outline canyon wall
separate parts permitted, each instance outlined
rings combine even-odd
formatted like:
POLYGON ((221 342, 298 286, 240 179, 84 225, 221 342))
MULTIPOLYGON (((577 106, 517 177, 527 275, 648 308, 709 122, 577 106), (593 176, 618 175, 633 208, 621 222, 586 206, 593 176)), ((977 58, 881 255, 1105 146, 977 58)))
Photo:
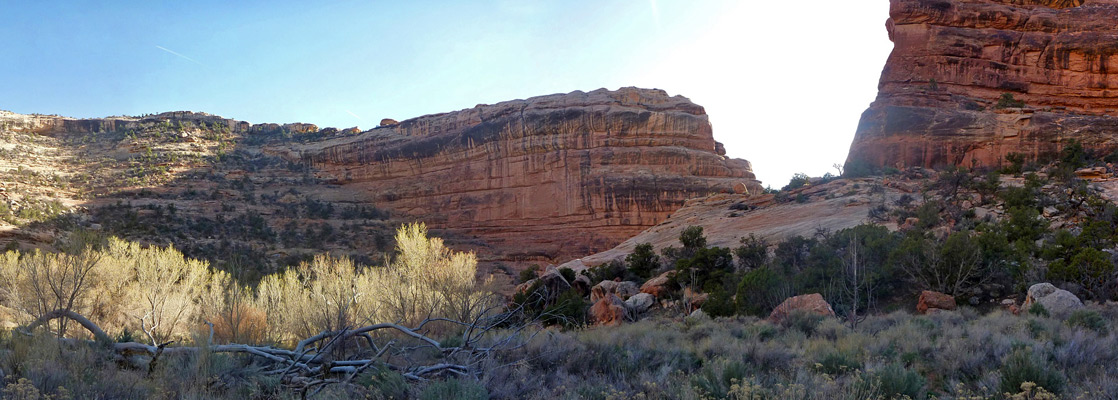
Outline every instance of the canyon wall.
POLYGON ((1118 0, 892 0, 887 28, 894 47, 882 74, 877 100, 862 116, 847 161, 851 165, 885 166, 892 167, 960 165, 997 166, 1009 152, 1024 155, 1027 160, 1043 160, 1056 154, 1069 139, 1076 139, 1088 147, 1107 154, 1118 147, 1118 0))
POLYGON ((626 88, 615 91, 600 90, 538 97, 400 121, 387 120, 381 127, 356 135, 308 143, 269 147, 266 151, 311 165, 321 179, 345 189, 346 196, 375 203, 458 236, 475 238, 495 253, 497 259, 529 261, 560 261, 611 248, 646 228, 659 224, 690 198, 721 192, 759 193, 762 189, 746 160, 725 158, 721 144, 714 141, 710 124, 703 108, 680 96, 669 97, 664 91, 626 88))

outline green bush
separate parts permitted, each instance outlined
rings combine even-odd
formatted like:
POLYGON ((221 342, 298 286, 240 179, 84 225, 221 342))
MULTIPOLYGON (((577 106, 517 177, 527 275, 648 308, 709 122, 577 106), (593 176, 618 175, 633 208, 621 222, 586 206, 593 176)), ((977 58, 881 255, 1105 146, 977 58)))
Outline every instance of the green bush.
POLYGON ((738 312, 747 315, 766 316, 779 301, 778 288, 781 280, 775 272, 769 267, 761 267, 745 273, 737 288, 736 307, 738 312))
POLYGON ((1050 313, 1048 311, 1044 306, 1039 303, 1033 303, 1028 310, 1028 313, 1031 315, 1041 317, 1049 317, 1050 313))
POLYGON ((541 320, 544 324, 561 326, 565 328, 573 328, 585 325, 587 318, 587 311, 590 305, 584 297, 576 291, 572 289, 565 292, 559 296, 554 305, 547 308, 542 313, 541 320))
POLYGON ((835 350, 831 350, 823 353, 821 357, 816 360, 815 367, 817 371, 831 375, 836 375, 848 373, 858 370, 862 368, 862 363, 855 355, 848 352, 835 350))
POLYGON ((563 267, 558 269, 560 274, 568 283, 572 283, 577 277, 576 272, 572 269, 568 267, 563 267))
POLYGON ((1097 312, 1092 310, 1077 310, 1071 314, 1066 322, 1069 326, 1087 329, 1094 331, 1101 335, 1106 335, 1108 331, 1107 320, 1097 312))
POLYGON ((926 381, 924 377, 918 373, 905 368, 899 364, 894 363, 874 372, 872 380, 877 383, 879 394, 886 399, 919 399, 924 397, 926 381))
POLYGON ((1025 158, 1023 154, 1010 152, 1006 155, 1005 160, 1010 164, 1003 167, 1001 171, 1002 173, 1014 175, 1019 174, 1024 170, 1025 158))
POLYGON ((519 283, 525 283, 531 280, 538 278, 540 267, 539 265, 531 265, 526 269, 520 272, 519 277, 519 283))
POLYGON ((800 310, 796 310, 788 314, 784 319, 780 321, 780 325, 784 328, 798 330, 809 336, 814 334, 824 317, 821 315, 800 310))
POLYGON ((356 382, 360 385, 367 387, 371 398, 389 400, 403 400, 408 398, 409 392, 409 386, 407 380, 399 373, 382 366, 379 366, 368 370, 356 378, 356 382))
POLYGON ((637 244, 632 254, 627 255, 625 261, 629 271, 634 275, 643 279, 647 279, 660 268, 660 260, 653 250, 653 246, 648 243, 637 244))
POLYGON ((485 387, 476 381, 460 379, 448 379, 448 380, 430 383, 420 394, 418 398, 422 400, 485 400, 489 398, 489 394, 485 387))
POLYGON ((748 369, 743 363, 736 361, 717 360, 707 364, 692 378, 691 382, 696 391, 706 396, 703 398, 729 398, 731 387, 735 384, 743 382, 748 373, 748 369))
POLYGON ((616 278, 622 278, 622 280, 626 280, 626 278, 629 274, 625 264, 619 260, 612 260, 611 262, 602 264, 589 268, 583 272, 591 281, 592 286, 602 281, 614 280, 616 278))
POLYGON ((1021 108, 1025 106, 1025 101, 1017 100, 1012 93, 1003 93, 996 104, 995 108, 999 109, 1012 108, 1021 108))
POLYGON ((733 250, 735 256, 739 267, 744 270, 752 270, 764 266, 769 257, 768 252, 768 241, 757 237, 752 233, 747 237, 742 237, 740 240, 741 245, 733 250))
POLYGON ((788 184, 781 189, 782 191, 786 191, 795 189, 803 187, 807 185, 810 181, 810 177, 803 173, 795 173, 788 184))
POLYGON ((1066 382, 1061 374, 1040 360, 1028 349, 1023 348, 1015 350, 1005 358, 1000 369, 1001 377, 999 389, 1003 393, 1018 393, 1023 382, 1033 382, 1038 386, 1057 394, 1061 393, 1066 382))

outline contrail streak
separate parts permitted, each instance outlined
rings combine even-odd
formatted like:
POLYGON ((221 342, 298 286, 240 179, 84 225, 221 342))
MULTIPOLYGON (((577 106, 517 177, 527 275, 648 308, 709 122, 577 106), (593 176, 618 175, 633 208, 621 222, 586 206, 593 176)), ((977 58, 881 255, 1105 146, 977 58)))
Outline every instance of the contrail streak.
POLYGON ((344 110, 345 112, 358 119, 364 121, 363 118, 362 118, 351 111, 349 110, 344 110))
POLYGON ((205 66, 204 65, 196 60, 166 48, 156 45, 155 47, 159 49, 174 55, 192 62, 201 66, 205 66))

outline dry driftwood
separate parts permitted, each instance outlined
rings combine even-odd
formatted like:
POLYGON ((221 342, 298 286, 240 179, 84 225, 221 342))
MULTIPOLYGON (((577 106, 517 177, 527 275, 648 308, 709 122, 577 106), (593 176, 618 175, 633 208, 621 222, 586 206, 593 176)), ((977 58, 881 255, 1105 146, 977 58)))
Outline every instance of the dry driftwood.
MULTIPOLYGON (((160 357, 196 354, 201 352, 246 354, 264 360, 264 374, 281 376, 282 382, 313 394, 331 384, 347 385, 357 375, 373 366, 384 365, 411 380, 426 380, 439 375, 448 375, 477 378, 481 374, 482 363, 499 351, 515 350, 523 346, 542 330, 524 334, 529 324, 506 327, 515 317, 509 312, 491 313, 489 308, 473 321, 466 322, 443 318, 428 318, 413 328, 396 323, 384 323, 324 332, 302 340, 292 349, 241 344, 227 344, 200 346, 170 346, 172 342, 147 344, 135 342, 115 343, 96 323, 73 311, 61 309, 47 313, 21 329, 24 334, 31 335, 32 331, 55 319, 64 318, 74 321, 87 330, 94 338, 94 342, 110 349, 122 359, 139 356, 149 358, 148 367, 149 372, 153 370, 160 357), (424 327, 433 322, 442 322, 457 325, 464 329, 461 346, 446 346, 425 334, 424 327), (440 356, 435 364, 417 364, 408 357, 414 350, 425 347, 435 349, 440 356), (379 336, 383 338, 394 338, 378 345, 373 333, 392 333, 379 336), (500 335, 491 335, 495 328, 506 326, 500 335), (403 346, 406 341, 414 345, 403 346)), ((59 339, 71 342, 80 342, 73 339, 59 339)), ((210 344, 213 337, 211 324, 210 344)))

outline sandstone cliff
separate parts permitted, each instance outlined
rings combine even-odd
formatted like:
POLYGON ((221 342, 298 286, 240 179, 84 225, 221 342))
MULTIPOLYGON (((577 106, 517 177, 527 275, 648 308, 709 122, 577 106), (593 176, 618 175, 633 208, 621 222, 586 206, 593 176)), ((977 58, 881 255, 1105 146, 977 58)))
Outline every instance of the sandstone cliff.
POLYGON ((320 128, 311 124, 253 124, 202 113, 174 112, 146 116, 85 119, 0 112, 0 246, 49 247, 54 239, 79 226, 149 243, 174 244, 190 257, 207 259, 220 267, 267 272, 323 251, 349 255, 363 262, 375 262, 390 248, 393 227, 403 221, 425 221, 458 250, 476 250, 483 261, 561 261, 607 249, 660 222, 691 198, 719 192, 760 192, 748 161, 725 158, 701 106, 657 90, 624 89, 537 97, 397 122, 387 119, 374 130, 320 128))
POLYGON ((1077 139, 1089 147, 1106 153, 1118 148, 1118 49, 1118 2, 1109 0, 892 0, 887 30, 895 46, 882 74, 878 98, 862 116, 847 162, 896 167, 958 165, 998 165, 1008 153, 1019 153, 1031 160, 1050 158, 1068 139, 1077 139))
POLYGON ((606 249, 663 220, 690 198, 730 191, 759 193, 762 189, 746 160, 726 158, 720 144, 715 142, 704 109, 681 96, 669 97, 664 91, 627 88, 616 91, 602 90, 536 97, 385 124, 359 135, 268 150, 311 165, 321 177, 367 200, 427 222, 450 233, 480 239, 502 259, 559 261, 606 249))

